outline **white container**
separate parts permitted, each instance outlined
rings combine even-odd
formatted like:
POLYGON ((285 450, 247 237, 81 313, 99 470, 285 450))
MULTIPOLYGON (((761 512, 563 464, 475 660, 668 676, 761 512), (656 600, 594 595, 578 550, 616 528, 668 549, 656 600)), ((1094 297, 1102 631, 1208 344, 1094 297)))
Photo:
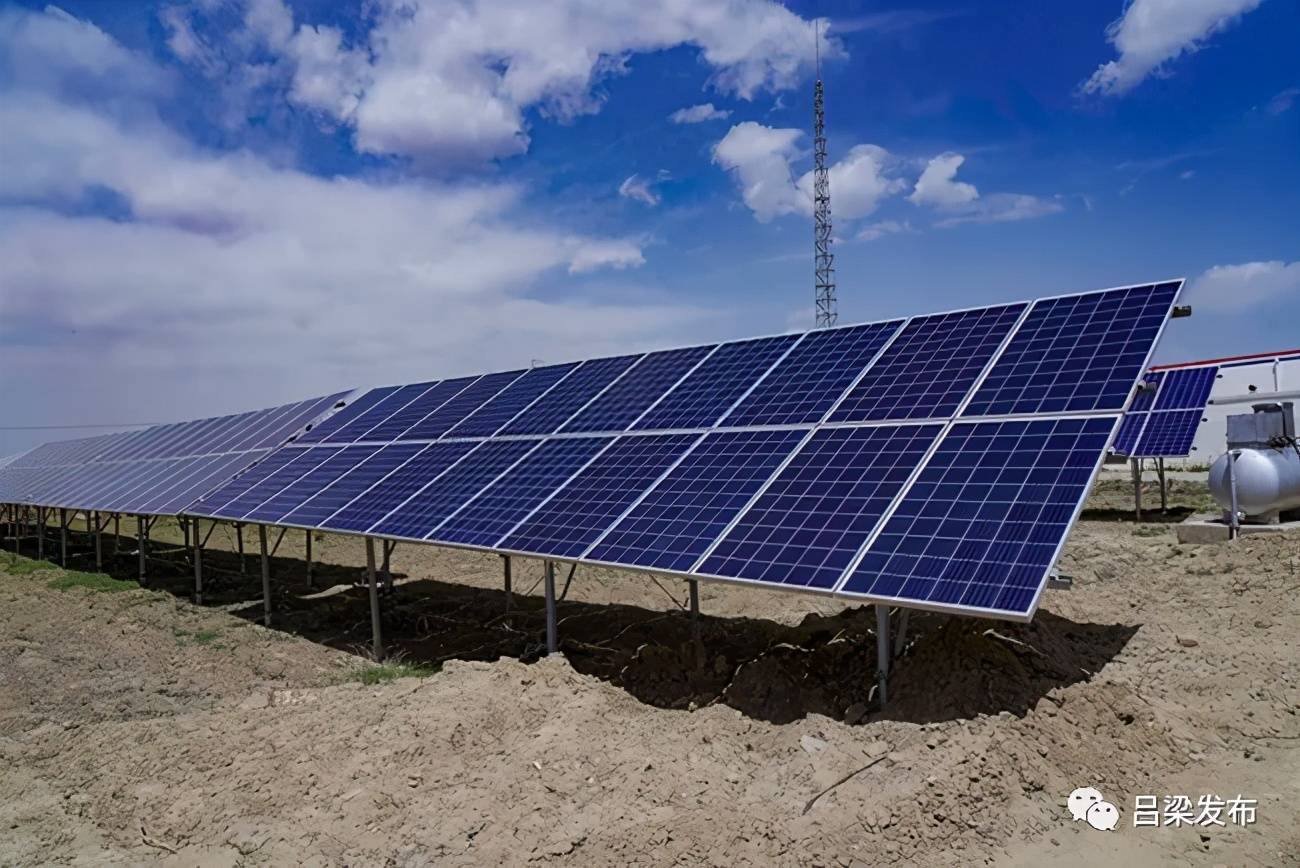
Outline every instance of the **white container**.
MULTIPOLYGON (((1245 448, 1231 450, 1236 455, 1235 472, 1238 510, 1249 517, 1273 518, 1277 512, 1300 508, 1300 455, 1295 448, 1289 446, 1275 449, 1245 448)), ((1211 493, 1218 504, 1226 510, 1231 508, 1232 499, 1228 473, 1228 455, 1224 454, 1217 459, 1209 470, 1209 485, 1211 493)))

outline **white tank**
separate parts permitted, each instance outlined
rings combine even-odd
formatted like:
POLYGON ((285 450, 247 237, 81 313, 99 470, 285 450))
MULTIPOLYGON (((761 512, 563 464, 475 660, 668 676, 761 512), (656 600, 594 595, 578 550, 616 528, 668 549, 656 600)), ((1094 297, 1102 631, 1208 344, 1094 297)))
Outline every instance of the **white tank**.
MULTIPOLYGON (((1238 510, 1249 517, 1273 517, 1276 512, 1300 508, 1300 455, 1292 445, 1278 448, 1244 448, 1231 450, 1235 457, 1235 470, 1238 510)), ((1228 472, 1228 456, 1225 452, 1211 467, 1209 473, 1210 492, 1218 504, 1226 510, 1230 509, 1232 501, 1228 472)))

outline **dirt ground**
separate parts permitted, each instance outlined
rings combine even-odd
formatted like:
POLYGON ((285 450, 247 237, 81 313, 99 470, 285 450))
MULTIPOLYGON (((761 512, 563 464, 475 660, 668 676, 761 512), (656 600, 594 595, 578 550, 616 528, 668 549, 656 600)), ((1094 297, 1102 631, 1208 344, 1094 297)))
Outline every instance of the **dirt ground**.
MULTIPOLYGON (((98 580, 25 559, 0 560, 0 864, 321 865, 645 864, 724 865, 1300 865, 1300 536, 1253 536, 1215 547, 1178 545, 1172 522, 1207 505, 1203 484, 1173 479, 1170 513, 1132 522, 1131 491, 1121 473, 1105 476, 1060 564, 1075 586, 1049 592, 1031 625, 912 614, 882 713, 869 698, 875 664, 872 611, 812 598, 705 583, 699 644, 693 637, 681 581, 579 568, 560 607, 561 655, 544 657, 538 563, 514 563, 514 607, 507 612, 498 557, 402 544, 393 554, 395 589, 382 600, 389 651, 424 675, 381 681, 364 656, 371 629, 356 538, 317 536, 315 589, 306 585, 302 532, 290 532, 273 558, 274 626, 261 627, 260 575, 254 557, 241 576, 232 530, 219 526, 208 543, 204 606, 190 604, 192 570, 175 551, 150 564, 150 588, 98 589, 98 580), (1252 826, 1133 828, 1134 798, 1142 794, 1257 798, 1252 826), (1119 828, 1105 833, 1071 820, 1065 798, 1080 786, 1094 786, 1121 809, 1119 828)), ((106 540, 107 570, 120 579, 135 578, 134 527, 124 523, 119 555, 106 540)), ((73 534, 76 567, 94 567, 85 535, 73 534)), ((179 539, 173 524, 157 536, 179 539)))

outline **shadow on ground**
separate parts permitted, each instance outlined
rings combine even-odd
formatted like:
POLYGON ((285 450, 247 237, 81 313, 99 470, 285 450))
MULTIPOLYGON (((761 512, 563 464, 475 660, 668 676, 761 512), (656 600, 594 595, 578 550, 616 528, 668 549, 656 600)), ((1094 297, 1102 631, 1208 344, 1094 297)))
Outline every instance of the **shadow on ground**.
MULTIPOLYGON (((873 609, 864 605, 828 616, 810 615, 794 626, 763 619, 700 616, 697 636, 687 612, 561 600, 558 606, 560 648, 577 671, 603 679, 650 705, 681 710, 721 702, 751 717, 781 724, 815 713, 853 723, 883 715, 871 713, 876 667, 873 609)), ((1041 610, 1029 625, 912 612, 901 654, 894 662, 885 717, 921 723, 1009 712, 1021 717, 1051 690, 1089 678, 1122 651, 1138 626, 1078 623, 1041 610)), ((382 600, 384 640, 389 653, 410 662, 437 665, 451 659, 491 661, 506 655, 530 662, 545 654, 543 598, 523 587, 508 611, 505 593, 432 579, 401 580, 382 600)), ((370 611, 364 569, 323 563, 314 566, 315 588, 308 587, 304 561, 272 557, 273 627, 334 648, 366 654, 370 643, 370 611)), ((216 549, 204 551, 204 603, 260 623, 263 614, 259 559, 249 555, 242 575, 238 554, 216 549)), ((194 571, 183 550, 150 560, 150 587, 191 600, 194 571)), ((105 570, 125 580, 138 576, 134 540, 125 537, 115 558, 111 536, 104 537, 105 570)), ((83 533, 70 540, 74 568, 94 568, 83 533)))

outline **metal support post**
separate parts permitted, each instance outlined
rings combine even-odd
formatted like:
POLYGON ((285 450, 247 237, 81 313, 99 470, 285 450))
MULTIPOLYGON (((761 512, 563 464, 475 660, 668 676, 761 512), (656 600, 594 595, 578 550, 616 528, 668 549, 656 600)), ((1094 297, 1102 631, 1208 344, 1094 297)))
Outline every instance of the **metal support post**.
POLYGON ((547 560, 544 564, 544 577, 547 653, 552 654, 558 650, 554 562, 547 560))
POLYGON ((67 565, 67 533, 69 521, 66 508, 60 508, 60 534, 61 556, 61 564, 65 569, 67 565))
POLYGON ((1133 458, 1131 460, 1133 487, 1134 485, 1135 511, 1136 520, 1141 522, 1142 518, 1141 477, 1141 458, 1133 458))
POLYGON ((896 658, 900 656, 905 647, 909 616, 911 610, 907 608, 902 608, 896 635, 894 640, 893 657, 896 658))
POLYGON ((388 593, 392 593, 393 589, 393 577, 391 569, 391 554, 395 549, 396 541, 383 541, 383 548, 382 573, 385 588, 388 593))
POLYGON ((384 657, 379 597, 378 591, 374 542, 373 537, 365 537, 369 596, 371 612, 372 636, 372 654, 375 661, 382 661, 384 657))
POLYGON ((272 616, 272 605, 270 581, 270 560, 268 554, 266 525, 259 525, 258 530, 260 549, 260 558, 265 627, 271 626, 272 616))
POLYGON ((240 575, 247 575, 245 552, 244 549, 244 540, 242 531, 243 523, 235 523, 237 543, 238 556, 240 567, 240 575))
POLYGON ((315 589, 314 581, 312 557, 312 534, 311 530, 305 530, 305 537, 306 580, 309 589, 315 589))
POLYGON ((202 553, 203 543, 199 533, 200 527, 198 519, 194 519, 194 600, 196 605, 202 605, 203 601, 202 568, 202 553))
POLYGON ((100 519, 99 512, 94 512, 94 536, 95 558, 96 570, 102 572, 103 568, 102 535, 102 525, 100 519))
POLYGON ((1161 513, 1166 514, 1168 510, 1166 476, 1163 456, 1156 459, 1159 484, 1161 505, 1161 513))
POLYGON ((1231 512, 1229 518, 1229 539, 1236 539, 1240 532, 1238 494, 1235 467, 1236 455, 1231 449, 1227 451, 1228 461, 1228 477, 1230 492, 1230 502, 1231 512))
POLYGON ((115 558, 119 555, 120 549, 120 514, 116 513, 113 513, 114 534, 113 549, 113 554, 115 558))
POLYGON ((696 667, 702 667, 705 658, 700 619, 699 586, 698 580, 688 578, 689 598, 689 607, 692 635, 692 641, 695 651, 696 667))
POLYGON ((178 521, 182 530, 183 538, 183 546, 186 551, 190 548, 190 528, 189 519, 185 518, 180 518, 178 521))
POLYGON ((503 555, 503 579, 505 599, 505 608, 507 613, 511 612, 513 605, 512 572, 512 560, 510 555, 503 555))
POLYGON ((139 572, 138 582, 142 587, 147 585, 147 523, 144 516, 137 514, 136 518, 137 522, 138 574, 139 572))
POLYGON ((37 522, 36 526, 37 530, 37 552, 38 560, 44 560, 44 541, 45 519, 45 512, 43 507, 36 507, 37 522))
POLYGON ((887 685, 890 657, 890 615, 889 606, 882 604, 876 604, 877 669, 876 673, 877 693, 880 707, 884 708, 887 701, 887 685))

